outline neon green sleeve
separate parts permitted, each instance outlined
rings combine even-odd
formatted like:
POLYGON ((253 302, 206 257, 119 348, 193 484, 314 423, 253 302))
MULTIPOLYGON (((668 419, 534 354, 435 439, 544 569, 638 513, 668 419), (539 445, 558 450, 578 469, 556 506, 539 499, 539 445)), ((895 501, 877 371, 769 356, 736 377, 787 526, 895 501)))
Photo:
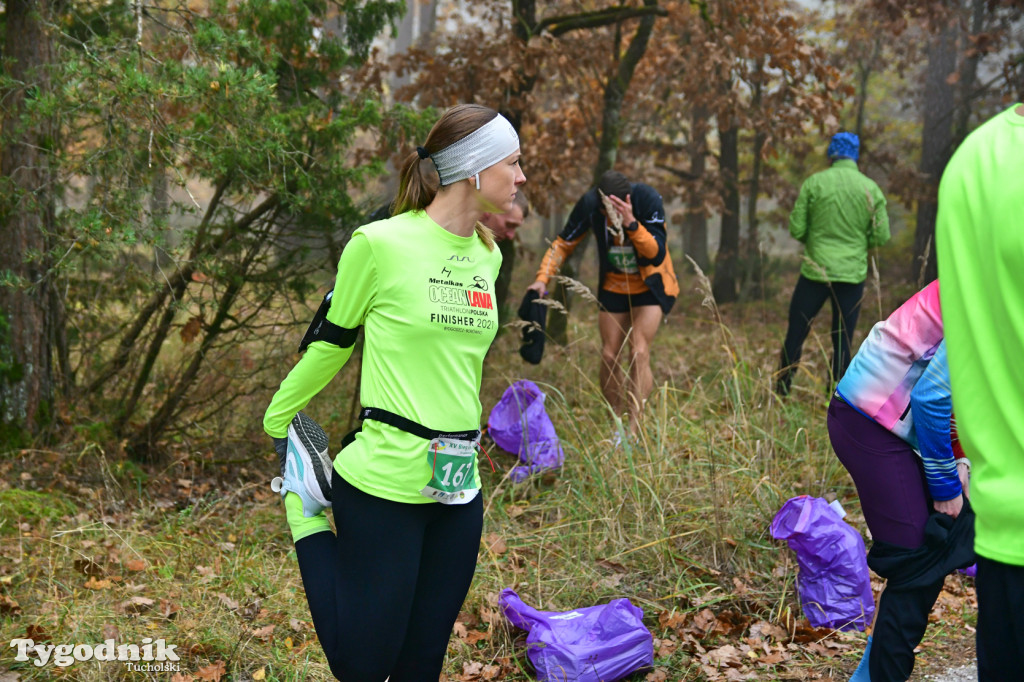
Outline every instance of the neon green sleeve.
MULTIPOLYGON (((272 399, 264 417, 264 430, 269 436, 279 438, 286 437, 288 425, 298 411, 302 410, 315 395, 321 391, 340 370, 351 356, 354 347, 342 348, 324 341, 312 343, 284 380, 272 399)), ((330 308, 327 315, 327 320, 347 329, 354 329, 362 325, 376 295, 378 285, 376 264, 368 241, 358 230, 342 253, 330 308)))
POLYGON ((887 212, 887 202, 885 197, 881 190, 875 185, 871 190, 873 201, 873 210, 872 221, 869 230, 868 244, 870 248, 881 247, 889 241, 890 237, 890 231, 889 220, 887 212))
POLYGON ((805 182, 801 188, 796 202, 790 215, 789 224, 789 231, 792 237, 800 242, 804 242, 807 236, 807 215, 812 191, 809 182, 805 182))

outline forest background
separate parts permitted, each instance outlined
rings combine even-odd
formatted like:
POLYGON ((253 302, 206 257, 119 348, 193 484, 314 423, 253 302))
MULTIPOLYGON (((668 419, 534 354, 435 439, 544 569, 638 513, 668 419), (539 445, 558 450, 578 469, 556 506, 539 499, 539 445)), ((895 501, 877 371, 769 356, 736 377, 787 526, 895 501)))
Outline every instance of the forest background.
MULTIPOLYGON (((656 388, 640 440, 624 451, 611 446, 609 416, 596 387, 596 311, 585 295, 562 292, 569 316, 553 313, 555 343, 536 369, 519 362, 514 328, 499 336, 485 366, 484 416, 511 381, 527 377, 542 385, 568 457, 562 472, 517 486, 504 477, 513 460, 500 456, 486 480, 488 513, 478 575, 457 629, 447 669, 451 679, 527 679, 521 634, 507 629, 495 607, 496 592, 509 586, 541 608, 568 609, 626 595, 644 608, 659 649, 650 679, 812 679, 849 673, 858 658, 863 636, 808 628, 793 592, 795 563, 765 532, 773 512, 795 493, 838 496, 865 533, 851 483, 832 456, 824 429, 828 340, 818 328, 792 398, 781 404, 770 391, 799 252, 784 230, 801 179, 827 165, 823 151, 830 133, 850 129, 862 137, 861 167, 887 193, 895 238, 873 257, 861 333, 934 276, 935 184, 955 147, 981 121, 1024 97, 1024 4, 1018 0, 787 2, 783 0, 394 2, 386 0, 6 1, 0 4, 4 67, 0 79, 0 508, 0 639, 83 642, 160 636, 183 645, 182 679, 324 679, 328 675, 313 635, 278 502, 265 488, 277 465, 259 425, 269 396, 293 362, 298 338, 330 281, 346 239, 394 190, 394 169, 447 106, 472 100, 502 111, 519 129, 534 216, 520 232, 512 298, 530 282, 541 251, 592 179, 613 167, 660 190, 667 204, 670 246, 684 292, 656 341, 656 388)), ((972 587, 953 577, 926 644, 940 660, 960 661, 970 641, 972 587)), ((358 355, 309 410, 333 435, 346 432, 358 409, 358 355)), ((100 664, 38 670, 2 652, 5 679, 121 679, 130 673, 100 664)), ((593 287, 595 270, 584 253, 566 273, 593 287)))

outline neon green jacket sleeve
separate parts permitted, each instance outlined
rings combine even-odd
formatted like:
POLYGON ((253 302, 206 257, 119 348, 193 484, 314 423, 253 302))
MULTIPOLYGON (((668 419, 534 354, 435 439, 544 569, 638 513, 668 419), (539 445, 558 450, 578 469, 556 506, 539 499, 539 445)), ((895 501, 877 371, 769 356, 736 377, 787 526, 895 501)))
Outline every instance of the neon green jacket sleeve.
POLYGON ((811 202, 812 189, 809 183, 805 182, 801 187, 797 200, 790 215, 789 224, 789 230, 792 237, 801 242, 805 241, 807 234, 807 220, 808 206, 811 202))
MULTIPOLYGON (((286 437, 289 424, 297 412, 305 408, 311 398, 324 388, 344 365, 352 354, 353 347, 341 348, 323 340, 312 343, 281 384, 270 403, 264 417, 264 429, 270 436, 279 438, 286 437)), ((358 230, 342 253, 333 295, 327 320, 346 329, 354 329, 362 325, 377 292, 377 268, 367 239, 358 230)))

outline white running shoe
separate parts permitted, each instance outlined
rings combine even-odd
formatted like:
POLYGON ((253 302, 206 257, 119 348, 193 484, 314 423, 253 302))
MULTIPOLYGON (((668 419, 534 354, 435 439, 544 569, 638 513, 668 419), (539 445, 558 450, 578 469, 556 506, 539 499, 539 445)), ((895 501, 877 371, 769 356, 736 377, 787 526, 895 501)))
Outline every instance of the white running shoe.
POLYGON ((297 493, 302 500, 304 517, 317 516, 323 509, 331 507, 331 485, 332 463, 327 435, 317 423, 302 412, 298 412, 288 428, 287 451, 281 477, 275 477, 271 483, 272 491, 281 493, 282 497, 289 492, 297 493))

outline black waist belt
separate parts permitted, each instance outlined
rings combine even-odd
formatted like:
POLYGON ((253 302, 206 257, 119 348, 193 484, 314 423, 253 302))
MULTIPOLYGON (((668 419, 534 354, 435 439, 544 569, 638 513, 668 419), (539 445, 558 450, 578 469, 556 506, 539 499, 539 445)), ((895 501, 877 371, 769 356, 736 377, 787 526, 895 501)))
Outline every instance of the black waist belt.
MULTIPOLYGON (((476 441, 480 435, 479 429, 454 432, 434 430, 399 415, 383 409, 370 407, 360 409, 359 420, 372 419, 384 423, 426 440, 432 440, 436 438, 442 438, 456 440, 467 440, 476 441)), ((347 434, 342 441, 342 449, 354 441, 356 434, 361 430, 361 426, 347 434)))

